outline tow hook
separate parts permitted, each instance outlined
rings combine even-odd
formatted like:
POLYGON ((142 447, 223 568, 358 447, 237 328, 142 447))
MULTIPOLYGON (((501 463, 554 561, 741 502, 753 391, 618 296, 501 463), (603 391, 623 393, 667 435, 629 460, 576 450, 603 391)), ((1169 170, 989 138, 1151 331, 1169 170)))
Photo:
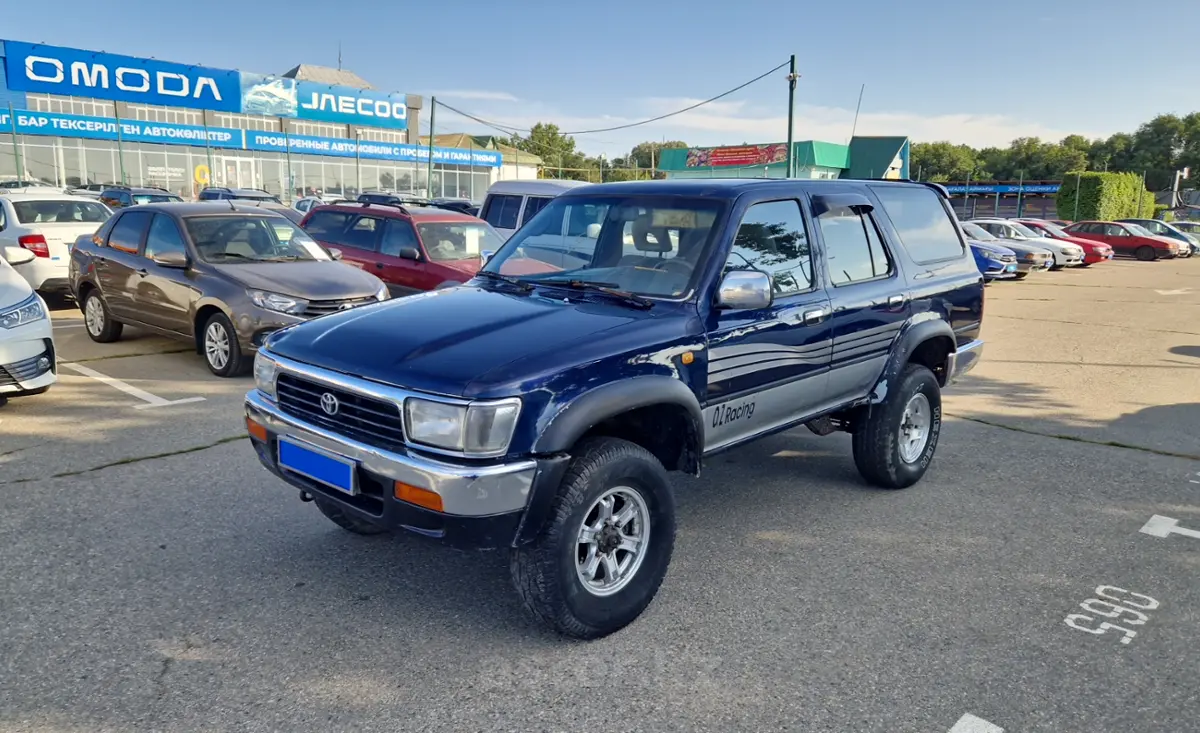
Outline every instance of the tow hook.
POLYGON ((300 500, 303 502, 313 502, 313 496, 305 491, 300 491, 300 500))

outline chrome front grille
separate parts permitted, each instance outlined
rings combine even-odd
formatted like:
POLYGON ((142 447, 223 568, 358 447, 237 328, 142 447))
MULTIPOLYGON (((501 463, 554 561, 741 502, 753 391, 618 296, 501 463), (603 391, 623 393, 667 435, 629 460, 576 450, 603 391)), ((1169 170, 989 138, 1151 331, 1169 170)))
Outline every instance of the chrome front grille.
POLYGON ((329 300, 313 300, 309 302, 304 314, 305 316, 314 317, 328 314, 376 302, 376 298, 372 296, 357 298, 329 300))
MULTIPOLYGON (((375 447, 395 450, 404 449, 403 421, 400 406, 396 403, 381 400, 338 388, 330 387, 284 372, 277 376, 276 388, 279 406, 283 412, 315 425, 375 447), (324 395, 331 395, 336 402, 336 410, 331 415, 322 405, 324 395)), ((326 405, 332 404, 326 397, 326 405)))

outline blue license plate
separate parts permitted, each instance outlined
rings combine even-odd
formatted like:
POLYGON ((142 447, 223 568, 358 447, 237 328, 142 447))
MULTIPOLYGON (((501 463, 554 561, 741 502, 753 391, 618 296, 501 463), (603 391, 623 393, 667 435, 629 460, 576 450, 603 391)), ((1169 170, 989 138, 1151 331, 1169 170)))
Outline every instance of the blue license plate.
POLYGON ((281 437, 278 442, 278 462, 281 468, 298 474, 348 494, 355 494, 355 464, 347 459, 336 457, 303 444, 281 437))
POLYGON ((1005 271, 1008 272, 1016 272, 1018 268, 1016 264, 1011 264, 1007 266, 1006 265, 1005 271))

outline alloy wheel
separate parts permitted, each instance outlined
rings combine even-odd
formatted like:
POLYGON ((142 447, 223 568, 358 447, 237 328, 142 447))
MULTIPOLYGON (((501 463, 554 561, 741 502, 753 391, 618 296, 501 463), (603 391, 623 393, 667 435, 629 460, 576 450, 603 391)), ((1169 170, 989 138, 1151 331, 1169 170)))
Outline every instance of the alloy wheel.
POLYGON ((585 515, 578 532, 575 553, 577 575, 586 590, 595 596, 608 596, 619 592, 632 580, 646 556, 650 533, 649 510, 643 497, 633 488, 623 486, 609 489, 595 501, 585 515))

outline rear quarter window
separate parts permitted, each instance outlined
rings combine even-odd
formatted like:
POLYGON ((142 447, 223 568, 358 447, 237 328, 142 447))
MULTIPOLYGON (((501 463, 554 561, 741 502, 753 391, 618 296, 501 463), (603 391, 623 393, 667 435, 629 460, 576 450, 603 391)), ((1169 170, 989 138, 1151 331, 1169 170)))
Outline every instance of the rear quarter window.
POLYGON ((892 224, 904 248, 915 262, 923 264, 963 256, 965 252, 958 228, 943 199, 932 190, 922 187, 898 186, 871 186, 872 190, 883 206, 884 212, 892 224))
POLYGON ((518 217, 523 197, 519 195, 512 195, 496 194, 488 197, 483 208, 482 217, 493 226, 502 229, 516 229, 518 224, 518 217))
POLYGON ((337 211, 327 210, 323 211, 319 210, 311 214, 304 226, 305 231, 315 239, 335 243, 340 243, 340 239, 349 222, 355 215, 337 211))

